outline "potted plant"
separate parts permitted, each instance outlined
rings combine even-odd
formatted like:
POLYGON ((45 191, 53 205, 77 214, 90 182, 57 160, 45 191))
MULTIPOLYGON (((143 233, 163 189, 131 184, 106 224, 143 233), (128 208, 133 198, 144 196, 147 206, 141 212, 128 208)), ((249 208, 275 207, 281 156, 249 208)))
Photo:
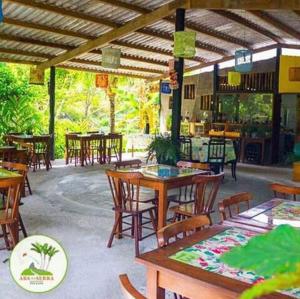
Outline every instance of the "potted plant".
POLYGON ((148 154, 147 161, 152 160, 155 156, 158 164, 175 165, 179 159, 180 153, 179 149, 179 145, 173 142, 170 137, 156 136, 153 140, 149 145, 147 151, 148 149, 148 154))

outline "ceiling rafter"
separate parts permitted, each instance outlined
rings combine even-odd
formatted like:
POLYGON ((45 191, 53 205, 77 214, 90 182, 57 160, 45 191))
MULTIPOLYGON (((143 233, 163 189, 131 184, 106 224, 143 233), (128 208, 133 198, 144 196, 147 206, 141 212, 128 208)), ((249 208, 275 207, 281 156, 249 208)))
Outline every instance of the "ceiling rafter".
POLYGON ((282 42, 281 38, 271 32, 260 26, 230 11, 218 10, 210 10, 213 11, 215 13, 242 25, 267 37, 274 41, 278 43, 280 43, 282 42))
MULTIPOLYGON (((30 57, 50 59, 54 58, 55 56, 47 54, 21 50, 11 49, 0 47, 0 53, 16 55, 20 55, 30 57)), ((119 69, 129 70, 133 71, 150 73, 157 74, 162 74, 165 72, 155 69, 151 69, 133 66, 124 65, 120 65, 119 69)), ((101 63, 93 60, 83 59, 73 59, 69 61, 71 62, 97 66, 101 67, 101 63)))
MULTIPOLYGON (((201 26, 190 21, 186 21, 185 24, 186 28, 209 36, 226 42, 249 48, 251 48, 250 44, 242 40, 229 35, 218 31, 208 27, 201 25, 201 26)), ((137 5, 127 3, 117 0, 112 1, 110 0, 98 0, 98 1, 109 5, 128 10, 141 14, 144 14, 151 11, 149 9, 143 8, 137 5)), ((170 17, 165 17, 164 20, 170 23, 175 25, 175 20, 173 16, 168 16, 170 17)))
POLYGON ((278 29, 299 40, 300 40, 300 32, 297 31, 293 28, 289 26, 288 26, 267 13, 263 11, 257 10, 251 10, 250 13, 255 16, 269 24, 278 29))
MULTIPOLYGON (((88 21, 107 26, 113 28, 120 28, 123 24, 113 22, 105 19, 96 17, 92 17, 89 15, 72 11, 56 6, 43 3, 38 3, 32 0, 8 0, 6 1, 15 2, 26 6, 61 14, 67 16, 76 18, 88 21), (70 12, 70 14, 67 13, 70 12)), ((205 43, 198 42, 196 46, 200 49, 202 49, 207 51, 214 52, 221 55, 227 55, 225 50, 221 49, 209 44, 205 43), (224 52, 225 54, 219 54, 224 52)), ((151 29, 147 29, 147 32, 143 32, 141 29, 139 32, 155 38, 162 38, 161 36, 151 29)), ((151 12, 150 10, 147 10, 147 14, 151 12)), ((173 42, 173 37, 172 40, 173 42)))
MULTIPOLYGON (((96 37, 80 33, 75 32, 70 30, 62 29, 57 28, 38 24, 14 19, 6 17, 4 17, 4 23, 11 25, 16 26, 38 30, 44 31, 56 34, 58 34, 80 38, 87 40, 95 38, 96 37)), ((120 41, 114 41, 110 43, 113 44, 124 47, 133 49, 137 49, 145 51, 152 53, 158 53, 164 55, 173 57, 173 52, 161 49, 156 49, 154 50, 150 47, 139 45, 139 46, 132 43, 120 41)), ((122 53, 122 58, 129 59, 139 61, 143 61, 147 63, 160 65, 167 66, 168 64, 167 62, 149 57, 146 58, 128 54, 122 53)), ((201 61, 206 61, 200 57, 196 57, 188 60, 201 61)))

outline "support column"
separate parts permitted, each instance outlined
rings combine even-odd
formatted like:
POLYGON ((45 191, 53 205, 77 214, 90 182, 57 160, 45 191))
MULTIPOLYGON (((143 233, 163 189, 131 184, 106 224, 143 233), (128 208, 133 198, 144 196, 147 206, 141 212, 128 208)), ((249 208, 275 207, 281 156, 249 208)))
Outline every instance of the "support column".
POLYGON ((51 66, 50 71, 49 91, 49 134, 53 136, 50 140, 50 159, 53 160, 55 159, 55 78, 56 70, 54 66, 51 66))
POLYGON ((272 115, 272 163, 275 163, 274 164, 279 162, 280 136, 281 114, 281 95, 279 92, 279 66, 280 62, 281 48, 277 48, 276 63, 275 69, 274 84, 274 88, 273 101, 272 106, 273 104, 272 115))
MULTIPOLYGON (((178 88, 179 89, 173 90, 173 97, 172 118, 171 135, 173 142, 177 142, 179 141, 180 133, 181 117, 182 95, 183 74, 184 72, 184 59, 182 58, 176 58, 175 65, 175 71, 177 72, 178 88)), ((175 31, 184 31, 185 27, 185 9, 180 8, 176 10, 176 14, 175 31)))
POLYGON ((219 65, 217 64, 214 65, 213 74, 213 95, 212 112, 213 112, 212 116, 213 122, 217 122, 218 111, 217 94, 218 84, 218 79, 219 65))

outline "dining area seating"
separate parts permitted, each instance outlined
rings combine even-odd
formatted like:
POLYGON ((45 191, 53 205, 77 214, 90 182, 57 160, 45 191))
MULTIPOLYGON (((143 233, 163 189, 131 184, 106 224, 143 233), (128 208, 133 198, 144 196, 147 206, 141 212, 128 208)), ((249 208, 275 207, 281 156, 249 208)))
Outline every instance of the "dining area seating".
POLYGON ((88 165, 92 165, 96 162, 100 164, 112 163, 114 159, 114 161, 122 161, 122 143, 123 138, 122 134, 107 134, 99 133, 95 131, 84 133, 79 132, 69 133, 65 134, 65 161, 66 165, 73 163, 77 166, 78 165, 84 166, 88 165))

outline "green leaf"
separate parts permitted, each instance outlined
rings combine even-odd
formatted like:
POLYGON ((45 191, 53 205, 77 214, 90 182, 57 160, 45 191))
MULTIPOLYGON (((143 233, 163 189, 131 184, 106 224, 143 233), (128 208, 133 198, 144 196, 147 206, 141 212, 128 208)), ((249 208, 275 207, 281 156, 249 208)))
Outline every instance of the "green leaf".
POLYGON ((292 272, 296 271, 296 264, 300 262, 300 231, 288 225, 282 225, 265 234, 254 237, 244 246, 240 247, 235 247, 230 251, 221 256, 222 261, 232 267, 255 272, 258 275, 270 277, 276 274, 292 272))

